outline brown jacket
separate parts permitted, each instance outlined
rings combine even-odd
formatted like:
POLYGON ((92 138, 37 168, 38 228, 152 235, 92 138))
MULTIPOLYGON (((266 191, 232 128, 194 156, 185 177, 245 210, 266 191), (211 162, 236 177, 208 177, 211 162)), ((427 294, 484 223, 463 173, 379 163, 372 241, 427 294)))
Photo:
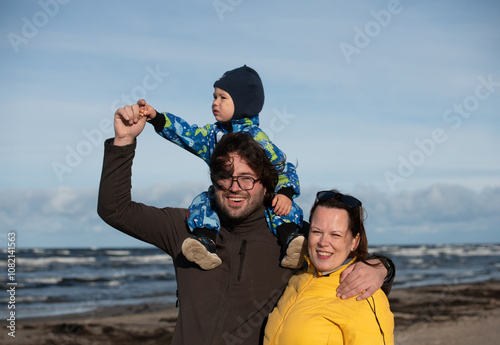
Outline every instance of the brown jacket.
POLYGON ((103 168, 99 192, 98 213, 103 220, 120 231, 160 248, 173 258, 176 274, 180 309, 172 344, 259 344, 263 330, 263 323, 281 295, 293 271, 279 267, 280 247, 268 227, 264 215, 264 207, 240 224, 231 224, 221 218, 222 226, 217 241, 217 252, 222 260, 222 265, 212 270, 204 271, 185 259, 181 252, 181 244, 189 234, 185 221, 187 210, 179 208, 158 208, 131 201, 131 169, 135 151, 135 144, 122 147, 113 146, 111 139, 106 141, 103 168))

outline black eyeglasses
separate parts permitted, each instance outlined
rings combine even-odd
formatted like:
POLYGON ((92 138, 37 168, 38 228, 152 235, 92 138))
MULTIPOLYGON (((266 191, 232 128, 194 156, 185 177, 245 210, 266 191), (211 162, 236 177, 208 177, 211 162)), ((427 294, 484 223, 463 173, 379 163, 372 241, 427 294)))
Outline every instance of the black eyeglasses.
POLYGON ((339 198, 341 202, 342 202, 347 206, 353 208, 357 206, 361 206, 362 205, 361 201, 357 199, 354 197, 340 193, 332 191, 319 191, 316 196, 317 200, 321 201, 325 201, 336 198, 339 198))
POLYGON ((259 182, 261 180, 259 179, 255 179, 251 177, 247 176, 235 176, 233 177, 224 177, 218 178, 214 181, 220 189, 229 190, 231 187, 234 181, 236 181, 238 185, 241 189, 245 191, 250 190, 254 188, 255 182, 259 182))

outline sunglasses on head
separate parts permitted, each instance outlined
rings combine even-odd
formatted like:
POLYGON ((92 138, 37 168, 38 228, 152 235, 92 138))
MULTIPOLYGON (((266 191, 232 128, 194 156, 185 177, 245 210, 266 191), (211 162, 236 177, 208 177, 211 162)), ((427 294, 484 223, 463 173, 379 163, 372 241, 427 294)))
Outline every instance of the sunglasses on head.
POLYGON ((319 191, 316 196, 317 200, 322 201, 326 201, 332 199, 337 199, 337 198, 347 206, 353 208, 357 206, 361 206, 362 205, 361 201, 357 199, 354 197, 337 192, 331 191, 319 191))

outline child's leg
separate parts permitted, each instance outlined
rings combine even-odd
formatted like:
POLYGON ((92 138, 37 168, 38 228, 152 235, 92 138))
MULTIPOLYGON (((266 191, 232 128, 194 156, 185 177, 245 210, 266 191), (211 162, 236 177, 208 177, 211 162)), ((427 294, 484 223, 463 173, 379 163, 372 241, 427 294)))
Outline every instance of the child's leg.
POLYGON ((187 223, 193 235, 184 241, 182 247, 182 252, 189 261, 197 263, 203 269, 208 270, 216 267, 220 265, 221 261, 216 252, 216 237, 220 228, 220 222, 217 214, 215 210, 215 204, 212 197, 211 189, 207 192, 203 192, 194 199, 188 210, 187 223))
POLYGON ((306 252, 306 243, 305 238, 302 232, 303 213, 300 207, 292 200, 292 210, 287 216, 278 216, 270 210, 267 211, 269 225, 272 232, 277 236, 282 248, 282 258, 281 265, 284 267, 293 268, 297 268, 301 266, 306 252))
POLYGON ((191 231, 195 234, 199 233, 200 231, 205 235, 214 240, 218 233, 220 228, 220 221, 216 209, 215 201, 213 199, 212 187, 211 186, 207 192, 203 192, 194 198, 188 209, 187 223, 191 231))

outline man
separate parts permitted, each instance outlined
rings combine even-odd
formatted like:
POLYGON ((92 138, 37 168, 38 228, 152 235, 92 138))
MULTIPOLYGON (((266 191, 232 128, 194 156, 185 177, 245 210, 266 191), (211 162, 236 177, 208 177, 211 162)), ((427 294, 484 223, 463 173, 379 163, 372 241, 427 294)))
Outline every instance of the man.
MULTIPOLYGON (((139 116, 139 107, 134 105, 118 109, 115 114, 115 138, 106 140, 103 168, 99 193, 98 213, 105 222, 121 231, 160 248, 172 257, 176 272, 179 303, 179 314, 172 344, 259 344, 265 319, 279 298, 293 272, 279 266, 280 246, 268 228, 264 214, 265 206, 272 196, 277 177, 277 170, 270 163, 264 150, 250 137, 242 133, 227 134, 216 147, 210 161, 210 170, 221 227, 217 244, 217 252, 223 263, 213 270, 205 271, 186 259, 181 252, 181 244, 190 234, 186 222, 187 210, 178 208, 156 208, 131 201, 131 170, 137 138, 145 126, 146 118, 139 116)), ((366 291, 363 297, 368 297, 381 285, 388 271, 382 266, 369 267, 365 265, 356 267, 341 286, 340 294, 350 297, 366 291)))

